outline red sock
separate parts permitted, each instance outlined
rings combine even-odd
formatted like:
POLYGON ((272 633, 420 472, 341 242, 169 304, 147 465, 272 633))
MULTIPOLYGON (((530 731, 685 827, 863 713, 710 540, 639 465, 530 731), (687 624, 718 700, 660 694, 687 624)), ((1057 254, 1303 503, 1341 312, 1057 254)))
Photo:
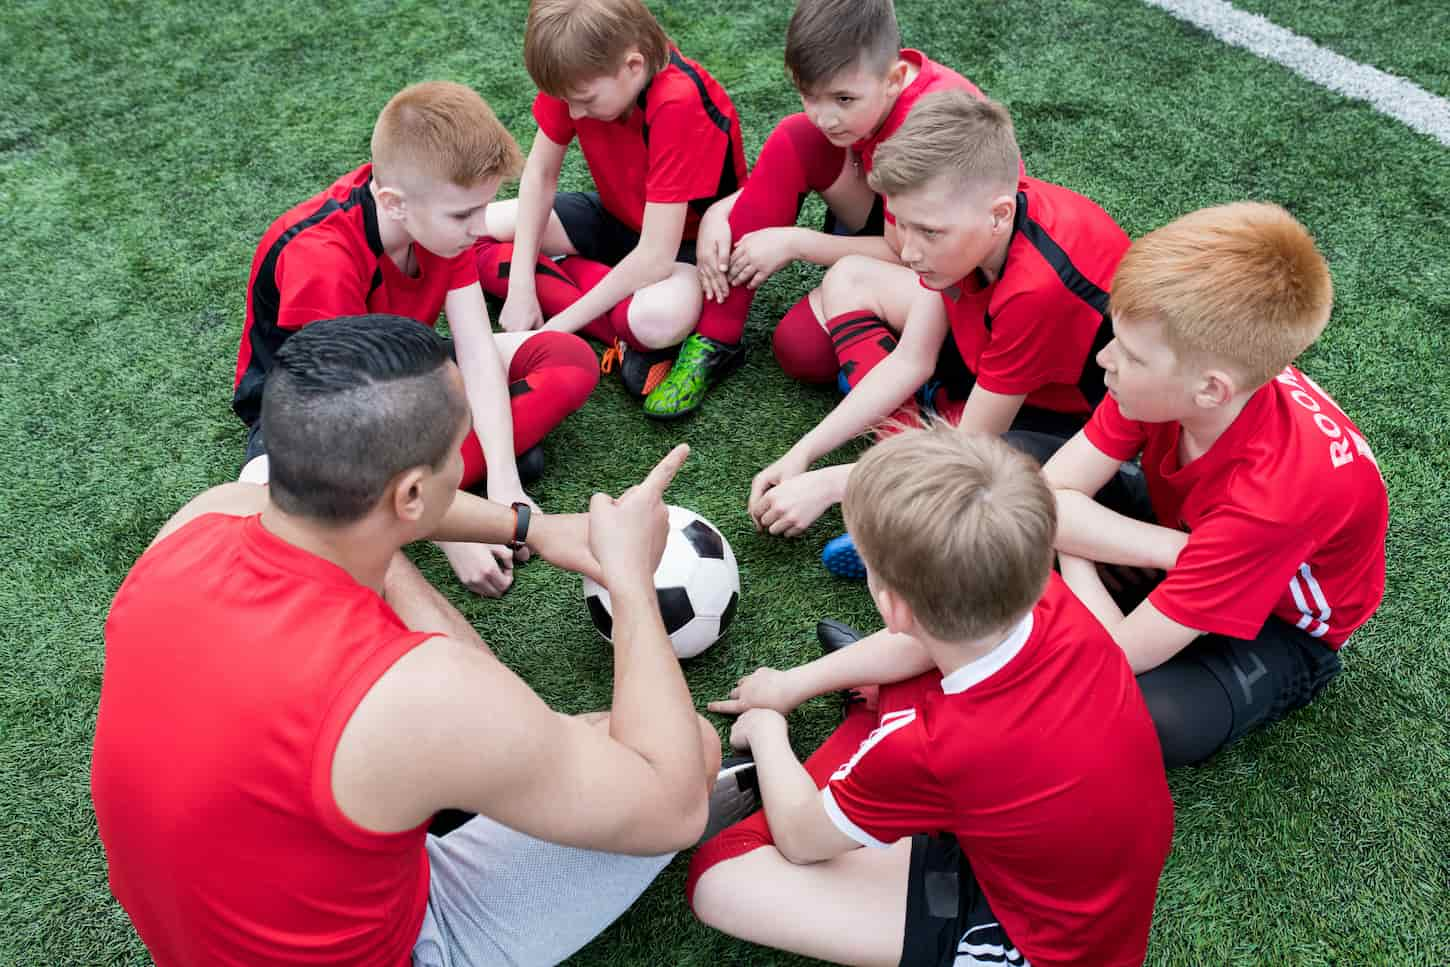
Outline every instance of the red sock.
POLYGON ((773 347, 775 355, 785 373, 794 379, 810 383, 830 383, 838 377, 839 365, 831 338, 819 321, 807 295, 790 309, 775 328, 773 335, 773 347))
POLYGON ((889 355, 897 343, 896 335, 884 321, 868 311, 854 311, 828 320, 827 327, 839 368, 851 388, 855 387, 867 373, 889 355))
MULTIPOLYGON (((761 809, 738 823, 726 828, 697 848, 692 858, 686 880, 686 900, 692 906, 694 891, 700 877, 715 865, 736 858, 763 846, 772 845, 774 841, 766 819, 765 810, 761 809)), ((831 774, 853 755, 877 724, 877 716, 863 711, 857 706, 817 750, 803 764, 818 788, 823 788, 831 774)))
MULTIPOLYGON (((581 406, 598 383, 599 373, 593 350, 577 335, 551 331, 534 334, 517 349, 508 368, 515 455, 520 454, 537 444, 567 416, 581 406)), ((461 486, 470 487, 486 476, 487 469, 480 443, 475 433, 470 432, 463 445, 464 474, 461 486)))
POLYGON ((650 348, 642 343, 631 330, 628 315, 633 295, 627 297, 610 310, 607 317, 615 337, 637 351, 648 352, 650 348))
MULTIPOLYGON (((803 113, 786 117, 768 137, 730 216, 731 238, 736 241, 750 232, 763 228, 794 225, 806 194, 811 191, 821 192, 830 187, 839 176, 845 163, 846 150, 834 147, 803 113)), ((733 287, 723 305, 706 299, 697 332, 718 341, 734 344, 741 340, 754 291, 744 287, 733 287)))
MULTIPOLYGON (((540 254, 534 266, 536 291, 541 311, 546 318, 551 318, 573 305, 583 293, 589 291, 609 269, 576 256, 558 263, 540 254), (592 269, 598 265, 603 271, 597 274, 592 269), (577 273, 587 274, 588 282, 577 273)), ((474 253, 481 285, 485 292, 501 298, 507 298, 508 279, 512 271, 513 244, 486 238, 475 244, 474 253)), ((583 332, 607 342, 612 341, 612 331, 602 316, 583 327, 583 332)))

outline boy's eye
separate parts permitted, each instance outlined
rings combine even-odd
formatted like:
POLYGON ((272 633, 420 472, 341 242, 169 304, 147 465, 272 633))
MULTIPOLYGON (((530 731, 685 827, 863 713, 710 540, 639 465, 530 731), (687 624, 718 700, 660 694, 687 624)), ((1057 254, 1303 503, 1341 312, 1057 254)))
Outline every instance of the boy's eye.
POLYGON ((836 98, 837 102, 842 105, 848 105, 853 102, 854 102, 855 98, 851 96, 841 95, 836 98))

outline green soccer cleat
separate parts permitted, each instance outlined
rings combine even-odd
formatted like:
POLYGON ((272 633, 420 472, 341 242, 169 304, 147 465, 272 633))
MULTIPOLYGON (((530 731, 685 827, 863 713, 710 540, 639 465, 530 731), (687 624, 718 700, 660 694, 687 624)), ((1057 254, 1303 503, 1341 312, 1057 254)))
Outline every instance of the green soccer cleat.
POLYGON ((644 409, 647 416, 662 420, 676 419, 690 414, 700 406, 707 388, 726 377, 744 362, 745 352, 742 344, 727 344, 693 333, 682 344, 678 357, 668 376, 645 398, 644 409))

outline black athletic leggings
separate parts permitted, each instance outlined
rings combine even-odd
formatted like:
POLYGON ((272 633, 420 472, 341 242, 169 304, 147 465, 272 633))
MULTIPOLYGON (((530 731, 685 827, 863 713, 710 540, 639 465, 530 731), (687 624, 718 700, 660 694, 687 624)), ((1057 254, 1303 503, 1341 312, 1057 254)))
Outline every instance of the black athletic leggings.
MULTIPOLYGON (((1136 677, 1158 734, 1167 768, 1202 762, 1250 730, 1269 724, 1310 702, 1341 670, 1338 655, 1308 634, 1272 616, 1251 641, 1214 634, 1203 635, 1165 663, 1136 677)), ((1107 507, 1136 519, 1155 521, 1141 468, 1127 464, 1095 497, 1107 507)), ((1065 442, 1059 437, 1039 433, 1012 431, 1005 435, 1010 443, 1044 463, 1065 442)), ((1113 595, 1126 613, 1141 603, 1151 588, 1144 584, 1113 595)))

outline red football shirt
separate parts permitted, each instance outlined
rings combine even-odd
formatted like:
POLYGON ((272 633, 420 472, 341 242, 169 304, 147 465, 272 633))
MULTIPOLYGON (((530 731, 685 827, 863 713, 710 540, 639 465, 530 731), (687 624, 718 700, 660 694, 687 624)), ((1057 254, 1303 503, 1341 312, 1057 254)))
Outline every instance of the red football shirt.
POLYGON ((410 631, 381 597, 339 568, 270 534, 258 518, 212 514, 194 520, 142 555, 118 591, 105 626, 106 658, 92 764, 92 793, 113 891, 158 965, 405 965, 420 930, 430 889, 425 827, 384 836, 357 827, 340 811, 332 795, 331 772, 336 742, 360 700, 395 661, 430 635, 410 631))
POLYGON ((605 210, 638 234, 642 228, 645 203, 689 203, 684 239, 695 239, 701 214, 715 201, 734 192, 745 180, 747 169, 738 115, 725 89, 703 68, 672 49, 669 64, 651 78, 639 95, 636 109, 610 123, 588 118, 572 120, 566 101, 540 92, 534 101, 533 114, 542 132, 553 142, 568 145, 576 136, 605 210))
POLYGON ((976 272, 942 294, 950 318, 952 341, 963 362, 984 389, 1006 395, 1026 394, 1025 404, 1049 410, 1086 416, 1103 394, 1103 372, 1096 362, 1097 352, 1112 338, 1107 295, 1118 264, 1131 243, 1128 236, 1101 207, 1073 191, 1032 178, 1024 178, 1019 186, 1011 241, 1000 277, 985 287, 976 272))
POLYGON ((479 282, 471 251, 446 260, 415 243, 412 249, 419 269, 417 277, 408 277, 384 251, 378 229, 378 216, 371 190, 371 163, 345 175, 323 192, 294 207, 271 224, 255 252, 247 295, 246 316, 238 353, 233 408, 249 426, 259 417, 263 386, 275 354, 290 333, 311 322, 347 315, 386 313, 411 318, 428 325, 435 325, 449 291, 479 282))
POLYGON ((927 676, 880 690, 880 725, 834 773, 821 793, 828 813, 841 831, 865 846, 883 847, 916 833, 949 832, 956 836, 981 888, 1010 939, 1036 967, 1059 964, 1140 965, 1144 958, 1158 880, 1171 845, 1173 810, 1156 733, 1123 652, 1055 574, 1038 604, 1001 646, 944 678, 927 676))
POLYGON ((1253 640, 1271 613, 1337 649, 1376 611, 1385 589, 1385 540, 1388 521, 1387 490, 1371 451, 1358 429, 1323 389, 1291 365, 1257 392, 1227 430, 1203 455, 1183 466, 1179 451, 1181 423, 1142 423, 1124 418, 1112 396, 1103 400, 1085 429, 1089 439, 1102 453, 1121 461, 1140 453, 1157 522, 1189 532, 1187 546, 1149 600, 1166 616, 1193 629, 1253 640))

